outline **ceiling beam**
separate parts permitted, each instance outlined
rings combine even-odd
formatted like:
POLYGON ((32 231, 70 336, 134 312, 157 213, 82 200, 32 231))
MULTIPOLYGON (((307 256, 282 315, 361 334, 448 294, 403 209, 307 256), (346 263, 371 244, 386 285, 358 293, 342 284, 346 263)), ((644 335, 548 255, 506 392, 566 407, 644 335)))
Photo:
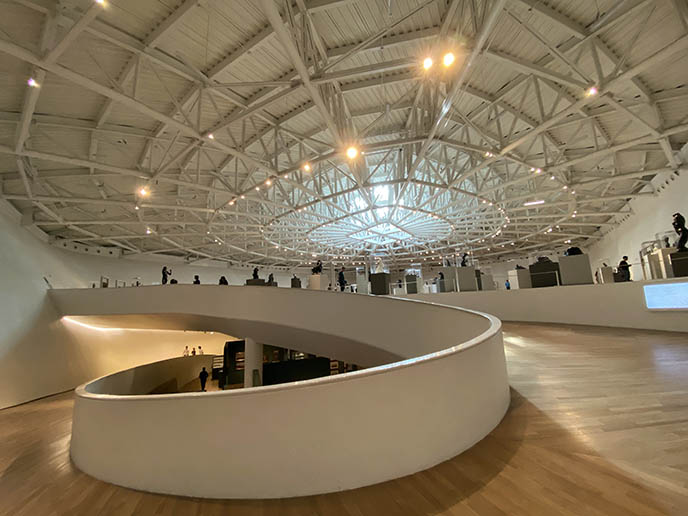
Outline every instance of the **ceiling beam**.
POLYGON ((55 63, 47 63, 31 52, 13 43, 0 39, 0 51, 32 64, 43 68, 77 85, 105 96, 147 116, 164 123, 186 135, 198 140, 203 140, 205 145, 216 147, 238 158, 247 163, 272 173, 273 171, 270 167, 239 150, 216 141, 209 140, 205 135, 201 134, 193 128, 151 108, 139 101, 115 90, 102 85, 91 79, 81 75, 55 63))
POLYGON ((309 70, 302 58, 289 32, 286 28, 281 16, 275 4, 274 0, 261 0, 261 7, 263 12, 267 17, 283 47, 289 57, 301 80, 304 87, 308 92, 310 96, 327 126, 333 139, 337 145, 343 145, 342 136, 318 88, 311 81, 309 70))
MULTIPOLYGON (((200 0, 184 0, 184 2, 177 8, 154 29, 146 38, 143 42, 144 49, 153 48, 159 44, 161 40, 181 22, 184 16, 200 4, 200 0)), ((136 68, 136 59, 130 58, 124 68, 118 81, 120 88, 122 88, 133 78, 136 68)), ((112 98, 108 98, 101 109, 97 119, 97 126, 99 127, 103 125, 109 117, 116 101, 112 98)))

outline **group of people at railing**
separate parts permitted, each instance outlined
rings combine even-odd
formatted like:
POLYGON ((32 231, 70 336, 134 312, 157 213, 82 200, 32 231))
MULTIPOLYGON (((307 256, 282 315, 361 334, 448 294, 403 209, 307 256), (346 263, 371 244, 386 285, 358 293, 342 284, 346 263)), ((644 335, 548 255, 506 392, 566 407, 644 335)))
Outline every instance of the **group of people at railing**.
POLYGON ((201 345, 198 346, 198 352, 194 346, 191 351, 189 349, 188 345, 184 348, 182 356, 184 357, 200 355, 204 355, 204 352, 201 345))
MULTIPOLYGON (((171 278, 172 273, 172 269, 167 267, 163 265, 161 274, 162 274, 161 285, 172 284, 178 284, 178 282, 175 278, 171 278)), ((218 284, 220 285, 229 285, 227 278, 223 275, 219 277, 218 284)), ((200 285, 201 283, 199 275, 194 275, 194 278, 191 284, 200 285)))
MULTIPOLYGON (((344 292, 346 287, 348 283, 345 277, 345 273, 346 267, 342 266, 338 273, 337 284, 341 292, 344 292)), ((313 275, 317 275, 322 274, 323 269, 323 265, 321 260, 317 260, 316 265, 311 269, 313 275)), ((328 290, 333 290, 331 282, 328 287, 328 290)))

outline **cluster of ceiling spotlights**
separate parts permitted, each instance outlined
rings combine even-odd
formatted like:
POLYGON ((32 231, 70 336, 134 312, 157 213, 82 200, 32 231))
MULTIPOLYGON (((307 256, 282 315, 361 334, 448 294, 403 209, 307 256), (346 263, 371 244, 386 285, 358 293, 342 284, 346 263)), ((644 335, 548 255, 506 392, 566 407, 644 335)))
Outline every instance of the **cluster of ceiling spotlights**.
MULTIPOLYGON (((352 145, 345 150, 345 154, 349 160, 353 160, 357 158, 359 154, 359 150, 356 146, 352 145)), ((304 162, 300 167, 304 172, 308 173, 312 171, 312 165, 308 162, 304 162)), ((287 177, 286 173, 283 177, 287 177)))
MULTIPOLYGON (((442 63, 444 67, 450 67, 455 61, 455 55, 451 52, 446 52, 442 57, 442 63)), ((422 64, 424 69, 427 70, 431 69, 434 63, 432 57, 429 56, 424 59, 422 64)))

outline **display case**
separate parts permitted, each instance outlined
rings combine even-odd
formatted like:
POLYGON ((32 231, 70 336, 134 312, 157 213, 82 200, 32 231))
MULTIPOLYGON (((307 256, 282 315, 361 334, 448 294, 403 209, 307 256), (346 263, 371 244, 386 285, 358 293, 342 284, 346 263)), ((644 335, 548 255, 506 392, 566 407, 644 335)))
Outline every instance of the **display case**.
POLYGON ((672 271, 675 277, 683 277, 688 276, 688 252, 675 252, 670 255, 672 271))
POLYGON ((537 262, 529 266, 529 270, 531 278, 531 283, 533 288, 537 288, 555 286, 559 285, 559 265, 557 262, 547 261, 537 262))
POLYGON ((376 295, 389 295, 390 291, 390 274, 382 272, 383 273, 376 273, 370 275, 371 294, 376 295))

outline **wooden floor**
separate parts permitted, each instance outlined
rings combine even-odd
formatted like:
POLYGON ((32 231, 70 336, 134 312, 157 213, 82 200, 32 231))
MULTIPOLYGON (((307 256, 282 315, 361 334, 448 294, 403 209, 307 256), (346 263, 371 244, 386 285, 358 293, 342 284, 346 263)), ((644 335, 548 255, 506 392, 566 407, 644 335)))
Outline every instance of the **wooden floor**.
MULTIPOLYGON (((426 471, 383 484, 336 494, 284 500, 254 501, 210 501, 149 494, 105 484, 77 471, 69 459, 72 394, 68 393, 0 411, 0 514, 19 515, 262 515, 518 515, 688 515, 688 336, 684 334, 530 324, 505 324, 505 335, 513 404, 504 420, 490 435, 466 453, 426 471)), ((191 446, 201 436, 191 435, 181 446, 191 446)), ((215 462, 209 457, 208 468, 215 462)))

